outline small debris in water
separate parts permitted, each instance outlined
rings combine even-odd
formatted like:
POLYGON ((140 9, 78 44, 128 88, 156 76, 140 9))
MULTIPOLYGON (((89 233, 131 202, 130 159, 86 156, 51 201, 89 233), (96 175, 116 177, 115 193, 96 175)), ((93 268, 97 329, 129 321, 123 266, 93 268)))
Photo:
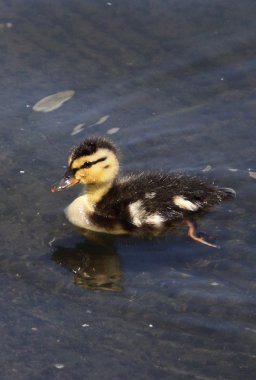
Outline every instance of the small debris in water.
POLYGON ((70 90, 66 90, 68 91, 64 91, 53 94, 46 97, 37 102, 33 107, 33 110, 39 112, 50 112, 59 108, 67 101, 74 96, 75 92, 76 91, 70 90))
POLYGON ((23 170, 18 171, 21 173, 19 174, 24 174, 26 172, 23 170))
POLYGON ((152 324, 147 325, 151 328, 155 327, 152 325, 154 324, 152 324))
POLYGON ((109 116, 110 115, 106 115, 102 117, 97 121, 97 122, 89 126, 99 125, 102 124, 108 120, 109 116))
POLYGON ((8 28, 9 29, 13 27, 13 23, 9 22, 5 23, 0 23, 0 29, 8 28))
POLYGON ((83 129, 87 127, 88 128, 98 125, 102 124, 108 120, 109 116, 110 115, 107 115, 103 116, 96 122, 87 126, 86 125, 85 123, 78 124, 78 125, 74 127, 72 132, 71 133, 72 136, 77 134, 83 131, 83 129))
POLYGON ((189 278, 193 276, 191 275, 186 273, 180 272, 178 273, 182 276, 181 277, 185 278, 189 278))
POLYGON ((116 133, 121 129, 119 128, 112 128, 108 130, 107 133, 107 134, 111 135, 116 133))
POLYGON ((48 243, 49 246, 51 247, 53 243, 56 239, 54 236, 48 243))
POLYGON ((211 285, 214 286, 218 286, 220 284, 217 282, 212 282, 211 285))
POLYGON ((71 134, 73 136, 81 132, 83 129, 85 125, 85 123, 80 123, 82 124, 77 124, 79 125, 75 126, 71 134))
POLYGON ((85 323, 81 325, 83 326, 81 327, 89 327, 90 325, 85 323))
POLYGON ((248 328, 250 327, 245 327, 245 330, 250 331, 254 333, 256 333, 256 329, 248 328))
POLYGON ((232 172, 237 172, 239 170, 234 168, 229 168, 228 170, 232 172))
POLYGON ((204 169, 201 170, 204 172, 209 172, 212 168, 212 166, 211 165, 207 165, 204 169))
POLYGON ((256 179, 256 172, 254 171, 249 171, 249 176, 254 179, 256 179))
POLYGON ((36 327, 32 327, 31 330, 34 331, 38 331, 38 328, 36 327))
POLYGON ((112 3, 111 2, 107 2, 108 7, 109 6, 112 6, 112 3))
POLYGON ((64 367, 64 365, 60 363, 56 363, 55 365, 54 363, 54 367, 58 369, 63 369, 64 367))

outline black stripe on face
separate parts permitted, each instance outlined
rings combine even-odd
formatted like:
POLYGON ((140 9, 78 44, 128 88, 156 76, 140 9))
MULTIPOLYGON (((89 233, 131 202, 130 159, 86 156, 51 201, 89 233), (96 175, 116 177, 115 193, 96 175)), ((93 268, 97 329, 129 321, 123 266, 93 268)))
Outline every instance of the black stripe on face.
POLYGON ((72 168, 72 166, 73 160, 70 165, 70 166, 67 171, 66 174, 68 174, 70 178, 70 176, 74 176, 77 171, 81 169, 91 168, 91 167, 99 162, 102 162, 106 160, 107 158, 108 157, 103 157, 95 161, 87 161, 79 168, 72 168))
POLYGON ((107 158, 108 157, 103 157, 99 159, 98 160, 90 162, 90 161, 84 163, 80 168, 80 169, 85 168, 89 168, 98 163, 98 162, 102 162, 106 160, 107 158))

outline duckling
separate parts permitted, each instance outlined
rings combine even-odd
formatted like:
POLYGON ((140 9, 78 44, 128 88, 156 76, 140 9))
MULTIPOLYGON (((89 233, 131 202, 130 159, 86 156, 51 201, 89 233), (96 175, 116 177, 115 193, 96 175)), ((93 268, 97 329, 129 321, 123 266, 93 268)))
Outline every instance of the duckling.
POLYGON ((83 192, 66 208, 65 213, 68 220, 77 227, 88 230, 116 234, 131 234, 138 231, 159 231, 178 223, 185 223, 188 227, 188 235, 197 242, 213 247, 217 247, 196 235, 196 229, 191 217, 227 199, 235 196, 235 190, 228 188, 218 188, 197 177, 176 173, 165 173, 133 174, 119 178, 119 161, 117 151, 113 143, 104 138, 94 137, 87 139, 73 149, 68 160, 68 166, 63 179, 50 190, 54 192, 58 192, 80 183, 85 186, 83 192))

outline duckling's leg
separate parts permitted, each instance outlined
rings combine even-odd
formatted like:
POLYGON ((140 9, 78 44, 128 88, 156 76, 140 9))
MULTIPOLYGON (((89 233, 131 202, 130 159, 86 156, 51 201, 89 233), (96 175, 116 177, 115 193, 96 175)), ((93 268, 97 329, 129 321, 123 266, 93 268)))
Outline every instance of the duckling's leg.
POLYGON ((212 244, 206 241, 202 238, 198 237, 196 233, 196 228, 194 222, 188 219, 184 219, 184 221, 183 221, 188 227, 188 236, 194 240, 200 243, 211 247, 218 248, 218 246, 212 244))

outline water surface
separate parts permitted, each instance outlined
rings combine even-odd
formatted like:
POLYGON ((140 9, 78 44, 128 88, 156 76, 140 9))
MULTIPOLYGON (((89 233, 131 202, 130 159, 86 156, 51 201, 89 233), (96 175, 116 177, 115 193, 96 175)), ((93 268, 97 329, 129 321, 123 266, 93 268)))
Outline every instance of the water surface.
POLYGON ((4 379, 96 379, 210 379, 254 379, 256 370, 255 277, 255 179, 249 175, 249 170, 256 171, 255 145, 256 31, 255 18, 256 6, 253 1, 153 0, 112 2, 96 1, 6 1, 0 0, 1 112, 0 142, 1 172, 1 278, 1 371, 4 379), (56 194, 49 193, 50 186, 62 176, 70 148, 84 138, 93 134, 107 136, 110 130, 117 132, 110 135, 122 152, 122 170, 179 170, 207 177, 221 186, 233 187, 237 192, 236 200, 215 209, 199 222, 199 229, 208 234, 222 247, 218 250, 199 245, 187 238, 185 228, 177 229, 167 236, 157 239, 120 237, 89 240, 66 222, 62 210, 78 193, 78 189, 56 194), (40 99, 62 91, 75 91, 75 95, 53 112, 35 112, 33 107, 40 99), (72 134, 73 129, 81 124, 80 133, 72 134))

